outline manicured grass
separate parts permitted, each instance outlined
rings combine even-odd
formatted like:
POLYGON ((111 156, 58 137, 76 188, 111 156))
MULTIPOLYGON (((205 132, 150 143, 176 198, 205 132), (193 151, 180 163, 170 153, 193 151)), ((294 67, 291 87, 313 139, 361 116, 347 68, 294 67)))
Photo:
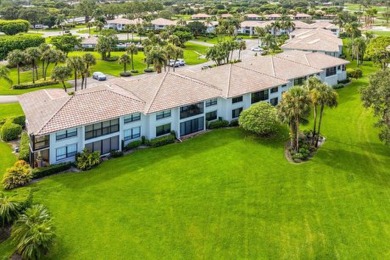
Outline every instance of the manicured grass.
POLYGON ((198 44, 190 43, 192 42, 188 42, 184 45, 186 46, 184 49, 184 59, 187 65, 194 65, 206 62, 208 60, 207 59, 200 57, 206 54, 208 47, 203 46, 198 44))
POLYGON ((23 112, 21 107, 19 103, 7 103, 5 104, 0 104, 0 120, 6 118, 18 116, 23 115, 23 112))
POLYGON ((390 36, 390 31, 370 31, 379 36, 390 36))
MULTIPOLYGON (((388 215, 390 211, 390 149, 379 142, 371 111, 362 108, 358 88, 367 83, 366 76, 339 90, 340 101, 339 108, 325 111, 322 132, 326 137, 326 142, 311 161, 297 165, 290 164, 284 158, 283 147, 288 137, 287 132, 270 140, 257 139, 237 129, 217 130, 180 143, 159 148, 142 150, 123 157, 105 162, 96 169, 82 173, 64 174, 50 177, 30 186, 34 191, 34 200, 47 206, 53 214, 58 236, 57 243, 48 257, 52 259, 73 259, 158 258, 202 258, 327 259, 387 259, 389 254, 390 226, 388 215)), ((0 245, 0 251, 5 255, 10 253, 9 241, 0 245)), ((365 73, 377 69, 368 64, 361 66, 365 73)))

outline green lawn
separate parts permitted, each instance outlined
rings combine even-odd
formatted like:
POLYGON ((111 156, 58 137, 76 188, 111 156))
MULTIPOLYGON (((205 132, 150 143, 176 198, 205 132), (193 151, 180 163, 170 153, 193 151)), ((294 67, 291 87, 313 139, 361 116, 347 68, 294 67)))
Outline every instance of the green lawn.
POLYGON ((21 107, 19 103, 7 103, 5 104, 0 104, 0 120, 6 118, 18 116, 23 115, 23 112, 21 107))
MULTIPOLYGON (((371 112, 362 107, 358 88, 367 83, 367 78, 362 78, 340 90, 340 103, 338 109, 326 110, 322 129, 327 141, 310 162, 294 165, 286 161, 283 154, 283 147, 288 137, 287 132, 271 140, 257 139, 237 129, 216 130, 184 142, 159 148, 142 150, 120 158, 107 161, 94 170, 87 172, 52 176, 32 185, 35 201, 47 205, 54 217, 58 238, 49 259, 179 258, 280 259, 385 259, 389 257, 390 223, 389 215, 390 209, 390 149, 379 142, 371 112)), ((9 241, 0 245, 0 251, 5 255, 10 253, 9 241)), ((368 63, 361 67, 366 73, 377 69, 368 63)))
POLYGON ((379 36, 390 36, 390 31, 370 31, 379 36))

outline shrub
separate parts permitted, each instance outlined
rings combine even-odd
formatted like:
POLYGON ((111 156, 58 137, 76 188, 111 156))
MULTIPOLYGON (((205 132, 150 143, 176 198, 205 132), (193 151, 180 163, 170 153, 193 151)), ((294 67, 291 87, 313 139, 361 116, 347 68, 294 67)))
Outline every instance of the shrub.
POLYGON ((13 123, 11 119, 8 119, 1 128, 1 139, 4 141, 9 141, 17 139, 19 135, 20 135, 22 131, 22 127, 20 125, 16 124, 13 123))
POLYGON ((147 68, 149 69, 145 69, 144 72, 147 73, 151 73, 155 71, 151 68, 147 68))
POLYGON ((23 129, 25 126, 25 117, 24 115, 22 116, 18 116, 13 118, 12 121, 12 122, 21 126, 22 126, 23 129))
POLYGON ((21 136, 21 138, 19 148, 19 154, 18 158, 19 160, 23 160, 27 162, 29 162, 29 158, 30 150, 29 144, 30 140, 28 134, 25 132, 23 132, 21 136))
POLYGON ((344 80, 339 80, 338 83, 341 84, 348 84, 350 81, 350 79, 348 78, 344 80))
POLYGON ((237 119, 233 120, 232 120, 229 125, 231 127, 235 127, 239 126, 239 123, 237 119))
POLYGON ((17 49, 24 50, 29 47, 37 47, 41 44, 45 42, 45 40, 42 36, 38 35, 16 35, 12 36, 4 36, 0 37, 0 60, 1 60, 5 59, 10 51, 17 49))
POLYGON ((358 69, 353 69, 349 68, 345 71, 347 71, 347 75, 349 78, 353 78, 357 79, 362 77, 363 75, 362 70, 357 68, 358 69))
POLYGON ((32 170, 28 163, 22 160, 18 160, 12 167, 7 169, 5 174, 4 174, 2 182, 4 189, 12 189, 18 187, 27 185, 31 180, 33 175, 32 174, 32 170))
POLYGON ((132 74, 129 72, 121 72, 120 75, 122 77, 130 77, 132 74))
POLYGON ((164 136, 155 138, 151 140, 150 141, 150 146, 153 147, 158 147, 169 144, 174 143, 176 138, 175 137, 175 136, 171 134, 164 136))
POLYGON ((71 163, 63 163, 59 164, 56 164, 45 167, 37 168, 33 169, 33 179, 44 178, 42 177, 48 176, 62 172, 68 170, 72 167, 73 164, 71 163))
POLYGON ((125 152, 126 151, 137 148, 138 147, 142 144, 142 141, 140 140, 136 140, 138 141, 134 141, 127 144, 124 148, 125 152))
POLYGON ((13 85, 12 88, 15 89, 27 89, 40 87, 54 85, 59 83, 56 81, 43 81, 41 82, 29 83, 25 83, 18 85, 13 85))
POLYGON ((23 32, 27 32, 30 26, 29 22, 25 20, 0 20, 0 32, 2 32, 6 34, 7 35, 14 35, 23 32))
POLYGON ((123 156, 123 152, 121 151, 115 150, 111 150, 110 153, 110 157, 115 158, 117 158, 123 156))
POLYGON ((138 70, 131 70, 131 73, 138 73, 138 70))
POLYGON ((261 136, 268 136, 273 134, 277 131, 279 126, 279 122, 277 118, 277 113, 276 108, 267 102, 260 102, 253 105, 246 110, 242 112, 239 118, 239 125, 245 130, 252 132, 261 136))
POLYGON ((77 154, 76 157, 76 164, 77 168, 83 171, 89 170, 90 169, 100 164, 101 160, 100 159, 100 152, 94 151, 96 152, 91 152, 87 149, 84 149, 82 152, 77 154))
POLYGON ((226 120, 219 120, 215 121, 209 122, 208 127, 210 129, 215 129, 227 127, 229 126, 229 122, 226 120))
POLYGON ((111 57, 107 57, 106 56, 105 61, 112 62, 116 61, 120 58, 117 56, 113 56, 111 57))
POLYGON ((332 85, 333 89, 339 89, 344 88, 344 84, 337 84, 333 86, 332 85))

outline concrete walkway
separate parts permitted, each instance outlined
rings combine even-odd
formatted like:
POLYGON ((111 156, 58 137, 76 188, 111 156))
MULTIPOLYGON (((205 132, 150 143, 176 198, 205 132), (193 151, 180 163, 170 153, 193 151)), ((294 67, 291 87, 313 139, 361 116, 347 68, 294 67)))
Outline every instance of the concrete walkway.
POLYGON ((195 44, 201 45, 203 46, 210 47, 214 46, 214 44, 201 41, 191 40, 187 42, 189 42, 195 44))
POLYGON ((0 98, 0 103, 11 103, 18 102, 18 100, 17 95, 1 95, 0 98))

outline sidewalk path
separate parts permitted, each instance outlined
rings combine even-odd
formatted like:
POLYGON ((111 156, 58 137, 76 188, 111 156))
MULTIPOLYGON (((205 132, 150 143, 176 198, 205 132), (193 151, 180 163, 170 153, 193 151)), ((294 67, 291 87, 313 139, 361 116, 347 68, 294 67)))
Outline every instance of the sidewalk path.
POLYGON ((1 95, 0 98, 0 103, 11 103, 18 102, 18 100, 17 95, 1 95))

